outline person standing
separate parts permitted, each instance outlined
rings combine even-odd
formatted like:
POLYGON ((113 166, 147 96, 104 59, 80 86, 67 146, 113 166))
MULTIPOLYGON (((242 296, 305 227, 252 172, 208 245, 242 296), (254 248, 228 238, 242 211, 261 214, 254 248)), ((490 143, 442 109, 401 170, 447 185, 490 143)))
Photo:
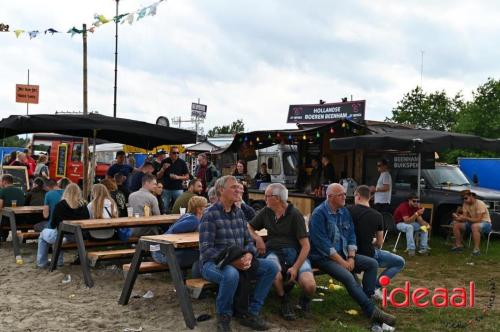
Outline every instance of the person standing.
POLYGON ((200 263, 202 276, 207 280, 219 284, 219 289, 216 301, 217 325, 217 331, 224 332, 231 331, 230 322, 233 315, 233 305, 240 278, 240 274, 256 267, 255 277, 257 281, 248 302, 248 314, 240 316, 240 324, 256 330, 268 330, 268 325, 259 315, 260 311, 278 270, 274 263, 268 260, 256 258, 257 252, 252 238, 247 228, 247 224, 243 211, 235 206, 235 202, 239 199, 240 190, 236 178, 232 176, 223 176, 217 180, 215 186, 220 200, 205 211, 201 220, 199 228, 199 235, 200 263), (218 259, 221 254, 229 254, 229 247, 240 253, 237 258, 227 264, 221 265, 218 259))
POLYGON ((160 170, 162 165, 162 161, 165 159, 166 155, 166 154, 165 150, 161 149, 159 149, 154 156, 155 158, 151 160, 152 164, 153 164, 154 170, 153 174, 156 175, 160 170))
POLYGON ((124 151, 119 151, 117 152, 116 153, 116 162, 108 168, 107 175, 106 173, 107 178, 112 178, 116 175, 114 174, 121 173, 127 178, 133 170, 134 170, 132 166, 126 164, 126 155, 124 151))
POLYGON ((378 276, 374 295, 375 299, 382 300, 382 295, 381 286, 379 282, 380 277, 384 275, 391 279, 404 268, 405 261, 402 257, 381 249, 384 241, 383 233, 384 229, 383 222, 383 215, 376 210, 371 208, 369 204, 370 196, 370 190, 368 186, 362 185, 356 188, 354 195, 355 205, 347 207, 352 217, 355 229, 356 239, 358 249, 357 253, 365 256, 374 258, 378 262, 379 268, 385 268, 385 270, 378 276), (375 246, 372 240, 376 238, 375 246))
POLYGON ((48 159, 47 155, 40 155, 40 156, 37 162, 34 174, 35 177, 40 177, 45 180, 47 180, 50 178, 49 175, 49 170, 46 164, 47 164, 48 159))
POLYGON ((471 255, 480 256, 480 247, 481 233, 488 234, 491 230, 492 225, 488 207, 484 202, 476 198, 476 194, 468 189, 461 192, 464 202, 462 207, 463 213, 462 215, 453 214, 454 223, 453 224, 453 231, 455 238, 455 245, 452 249, 452 251, 457 252, 463 251, 463 236, 466 231, 471 232, 474 244, 474 248, 471 255))
POLYGON ((170 210, 170 204, 176 200, 183 192, 183 181, 188 180, 189 178, 189 171, 186 162, 179 157, 179 147, 173 146, 170 151, 169 157, 164 159, 161 164, 161 168, 157 175, 157 179, 162 180, 164 187, 163 197, 164 207, 168 213, 170 210))
POLYGON ((129 189, 130 192, 134 192, 138 190, 142 187, 142 179, 145 174, 153 174, 154 170, 154 167, 152 163, 148 162, 144 162, 144 164, 140 167, 138 172, 135 174, 131 176, 130 184, 129 189))
POLYGON ((377 169, 380 174, 377 182, 376 186, 370 187, 370 191, 374 193, 374 207, 377 211, 381 212, 391 212, 390 205, 391 201, 392 187, 392 179, 390 174, 388 170, 389 167, 387 159, 382 159, 377 162, 377 169))
POLYGON ((198 164, 195 169, 194 174, 196 178, 201 180, 202 188, 202 195, 205 195, 210 187, 212 187, 219 176, 219 173, 215 166, 209 160, 207 154, 202 153, 197 156, 198 164))
POLYGON ((260 169, 256 174, 254 178, 254 181, 259 181, 262 183, 270 183, 271 181, 271 177, 269 173, 268 172, 267 164, 264 162, 260 165, 260 169))
POLYGON ((375 289, 378 265, 375 259, 357 253, 357 245, 353 221, 349 211, 345 206, 346 192, 340 184, 335 183, 329 185, 326 191, 327 199, 315 209, 312 214, 309 228, 311 244, 310 259, 314 265, 342 283, 351 297, 357 302, 366 316, 376 323, 384 323, 393 326, 396 320, 394 316, 386 313, 374 305, 371 299, 375 289), (353 274, 363 272, 362 286, 359 284, 353 274))
POLYGON ((335 170, 333 165, 329 159, 328 156, 324 155, 321 160, 323 166, 322 171, 322 175, 321 180, 322 184, 330 184, 336 182, 335 179, 335 170))

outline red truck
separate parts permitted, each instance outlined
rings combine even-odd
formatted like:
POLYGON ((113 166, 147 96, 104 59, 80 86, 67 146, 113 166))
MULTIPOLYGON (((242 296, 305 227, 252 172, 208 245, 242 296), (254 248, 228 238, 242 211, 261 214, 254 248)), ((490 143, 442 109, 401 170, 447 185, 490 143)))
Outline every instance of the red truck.
MULTIPOLYGON (((63 177, 67 177, 73 182, 81 185, 83 181, 83 138, 57 134, 43 133, 33 134, 32 143, 32 147, 33 151, 39 151, 47 153, 49 161, 48 164, 50 178, 57 180, 63 177)), ((96 166, 95 176, 99 178, 104 178, 109 167, 109 164, 98 163, 96 166)))

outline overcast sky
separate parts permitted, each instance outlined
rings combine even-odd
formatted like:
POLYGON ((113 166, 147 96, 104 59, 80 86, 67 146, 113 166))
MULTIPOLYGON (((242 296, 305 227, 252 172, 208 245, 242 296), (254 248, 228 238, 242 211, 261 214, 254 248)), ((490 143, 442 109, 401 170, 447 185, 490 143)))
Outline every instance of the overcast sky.
MULTIPOLYGON (((321 99, 335 103, 345 96, 367 100, 366 119, 383 120, 405 93, 420 84, 421 54, 423 49, 423 87, 425 91, 446 90, 451 96, 461 90, 470 99, 471 91, 491 77, 498 78, 500 53, 498 42, 500 3, 496 1, 315 1, 283 0, 239 1, 217 0, 170 0, 159 5, 156 16, 148 16, 132 25, 119 25, 118 116, 152 122, 159 116, 189 118, 191 102, 199 99, 209 107, 204 130, 242 118, 248 130, 285 128, 289 104, 316 103, 321 99)), ((0 115, 24 114, 27 106, 15 103, 15 83, 26 83, 28 67, 31 84, 40 84, 40 104, 30 106, 30 114, 82 110, 82 35, 57 34, 53 36, 42 34, 32 40, 25 34, 16 39, 15 33, 0 33, 0 115)), ((92 25, 95 12, 113 17, 116 3, 112 0, 18 0, 2 1, 0 23, 10 24, 10 31, 18 29, 43 31, 50 28, 66 32, 71 26, 92 25)), ((105 24, 88 37, 89 110, 111 116, 113 111, 114 24, 105 24)), ((134 11, 155 2, 151 0, 120 0, 120 13, 134 11)))

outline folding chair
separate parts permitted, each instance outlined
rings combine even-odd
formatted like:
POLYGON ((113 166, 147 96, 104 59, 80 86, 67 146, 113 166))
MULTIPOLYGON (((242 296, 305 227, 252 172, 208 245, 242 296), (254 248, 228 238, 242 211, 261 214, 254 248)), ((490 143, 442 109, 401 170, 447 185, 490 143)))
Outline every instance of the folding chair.
POLYGON ((386 239, 386 238, 389 231, 394 232, 396 232, 396 230, 392 214, 388 212, 382 212, 383 219, 383 223, 384 237, 383 236, 384 244, 386 239))
POLYGON ((500 235, 500 213, 494 212, 491 214, 492 227, 490 232, 488 233, 487 240, 486 255, 488 252, 490 240, 490 236, 493 234, 500 235))

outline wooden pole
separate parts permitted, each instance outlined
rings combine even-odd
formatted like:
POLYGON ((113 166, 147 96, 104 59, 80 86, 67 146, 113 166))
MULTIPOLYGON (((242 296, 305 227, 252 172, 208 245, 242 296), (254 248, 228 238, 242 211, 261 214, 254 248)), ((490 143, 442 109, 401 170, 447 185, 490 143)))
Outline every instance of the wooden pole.
MULTIPOLYGON (((113 113, 113 117, 117 118, 116 117, 117 109, 117 71, 118 51, 118 21, 116 18, 115 23, 115 47, 114 68, 114 96, 113 113)), ((119 0, 115 0, 116 2, 116 16, 114 17, 118 17, 119 13, 118 15, 119 0)))
MULTIPOLYGON (((87 33, 86 24, 83 24, 83 114, 86 116, 88 113, 88 101, 87 78, 87 33)), ((83 190, 84 200, 88 199, 89 193, 90 192, 89 187, 90 182, 89 179, 89 145, 88 138, 83 138, 83 150, 84 154, 83 167, 83 190)))

